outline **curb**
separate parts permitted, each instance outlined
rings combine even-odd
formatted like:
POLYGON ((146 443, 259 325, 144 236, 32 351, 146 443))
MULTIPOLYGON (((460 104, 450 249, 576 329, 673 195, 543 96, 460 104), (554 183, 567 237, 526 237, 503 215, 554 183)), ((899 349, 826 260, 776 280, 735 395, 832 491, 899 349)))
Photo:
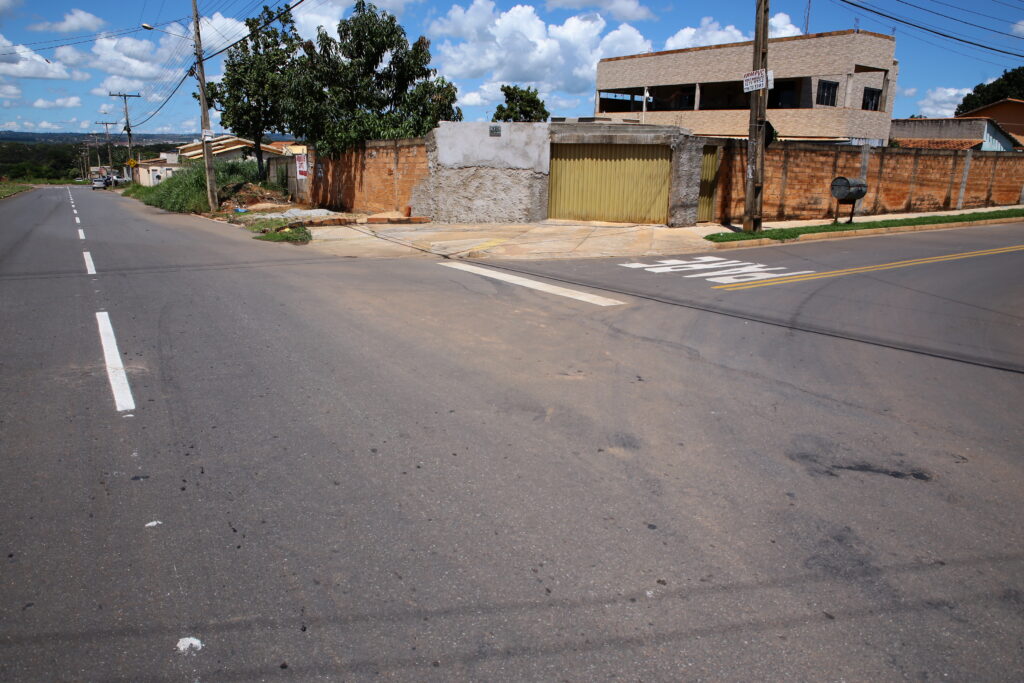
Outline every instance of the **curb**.
MULTIPOLYGON (((1001 224, 1015 221, 1014 217, 973 221, 965 221, 946 223, 871 228, 803 234, 791 239, 781 240, 766 238, 728 242, 714 242, 715 249, 728 249, 786 244, 831 239, 837 239, 884 234, 892 234, 910 232, 938 230, 953 228, 1001 224)), ((1020 221, 1024 221, 1024 217, 1020 217, 1020 221)))

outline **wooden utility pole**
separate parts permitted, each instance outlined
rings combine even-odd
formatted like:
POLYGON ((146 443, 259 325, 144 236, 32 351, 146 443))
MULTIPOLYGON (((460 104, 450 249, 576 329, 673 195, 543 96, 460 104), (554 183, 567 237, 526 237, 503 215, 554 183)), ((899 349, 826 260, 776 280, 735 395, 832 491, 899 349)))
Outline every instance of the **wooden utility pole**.
POLYGON ((112 97, 119 97, 123 99, 124 107, 125 124, 123 130, 127 134, 128 146, 128 159, 132 159, 132 133, 127 102, 127 98, 132 97, 138 98, 142 96, 140 94, 108 93, 112 97))
MULTIPOLYGON (((112 175, 113 173, 112 153, 109 135, 109 126, 118 124, 115 122, 104 122, 96 121, 95 124, 102 125, 105 127, 105 135, 108 153, 108 175, 112 175)), ((99 152, 98 157, 99 159, 99 152)))
POLYGON ((192 0, 192 4, 194 27, 194 44, 196 60, 196 73, 199 84, 199 94, 201 110, 202 140, 206 177, 207 195, 210 211, 216 211, 219 207, 216 188, 211 144, 208 136, 212 135, 206 91, 205 71, 204 66, 199 21, 200 19, 196 0, 192 0))
POLYGON ((755 37, 753 47, 753 72, 764 70, 765 76, 765 87, 754 90, 750 93, 750 111, 745 192, 745 209, 743 219, 743 228, 745 232, 760 232, 762 225, 762 216, 764 173, 764 150, 767 95, 767 55, 769 0, 756 0, 756 10, 755 37))

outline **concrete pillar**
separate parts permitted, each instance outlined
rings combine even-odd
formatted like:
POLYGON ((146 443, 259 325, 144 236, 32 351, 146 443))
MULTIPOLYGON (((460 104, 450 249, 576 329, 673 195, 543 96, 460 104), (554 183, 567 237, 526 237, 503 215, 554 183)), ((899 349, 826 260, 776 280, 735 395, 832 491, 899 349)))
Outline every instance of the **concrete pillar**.
POLYGON ((695 84, 694 106, 694 110, 700 110, 700 101, 701 87, 699 83, 695 84))

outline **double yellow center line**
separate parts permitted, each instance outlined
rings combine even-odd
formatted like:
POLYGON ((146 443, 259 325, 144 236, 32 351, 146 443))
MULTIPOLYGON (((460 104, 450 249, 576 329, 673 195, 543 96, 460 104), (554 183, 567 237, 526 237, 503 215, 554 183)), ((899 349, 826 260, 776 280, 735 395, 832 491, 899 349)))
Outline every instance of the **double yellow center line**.
POLYGON ((894 262, 882 264, 785 277, 785 276, 763 281, 747 282, 716 286, 714 289, 739 290, 803 282, 813 280, 837 277, 943 262, 977 257, 1015 252, 1024 250, 1024 245, 1018 245, 1005 247, 894 262))

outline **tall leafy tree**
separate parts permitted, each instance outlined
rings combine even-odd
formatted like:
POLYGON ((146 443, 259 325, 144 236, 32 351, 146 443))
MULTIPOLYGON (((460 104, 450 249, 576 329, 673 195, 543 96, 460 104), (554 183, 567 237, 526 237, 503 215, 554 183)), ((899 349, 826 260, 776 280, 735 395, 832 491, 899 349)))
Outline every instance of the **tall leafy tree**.
POLYGON ((492 118, 492 122, 542 122, 547 120, 549 113, 537 90, 529 87, 523 88, 516 85, 502 85, 501 90, 505 98, 505 103, 498 105, 492 118))
POLYGON ((405 31, 394 16, 363 0, 357 0, 350 17, 339 22, 336 39, 320 27, 316 41, 304 43, 303 54, 298 57, 289 93, 287 118, 290 132, 311 142, 320 154, 331 156, 372 139, 393 139, 425 135, 442 120, 462 120, 461 110, 455 106, 457 91, 455 85, 441 77, 430 66, 430 42, 422 36, 410 45, 405 31))
POLYGON ((956 109, 955 115, 959 116, 978 108, 998 101, 1007 98, 1024 99, 1024 65, 1011 70, 1005 70, 1001 76, 990 83, 984 83, 976 85, 971 93, 966 95, 956 109))
POLYGON ((290 85, 293 62, 301 44, 290 13, 286 12, 277 17, 278 12, 265 5, 259 16, 245 20, 250 33, 247 38, 228 51, 222 82, 208 84, 208 99, 213 106, 222 112, 221 124, 237 136, 253 140, 260 179, 265 177, 262 143, 267 134, 273 132, 285 133, 285 96, 290 85))

